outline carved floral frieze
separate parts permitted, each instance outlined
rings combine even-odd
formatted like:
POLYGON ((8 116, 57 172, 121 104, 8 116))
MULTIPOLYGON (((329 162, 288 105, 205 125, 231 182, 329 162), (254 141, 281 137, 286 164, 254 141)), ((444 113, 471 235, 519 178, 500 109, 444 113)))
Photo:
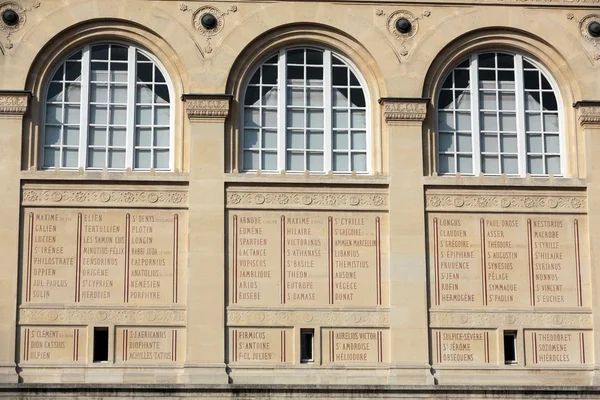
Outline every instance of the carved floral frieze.
POLYGON ((389 195, 384 191, 371 191, 367 192, 361 191, 324 190, 320 191, 285 188, 279 188, 273 190, 242 188, 233 187, 227 190, 227 207, 231 209, 256 208, 279 209, 323 209, 386 210, 389 206, 389 195))
POLYGON ((588 313, 529 313, 485 312, 487 313, 468 311, 470 312, 452 312, 430 311, 430 328, 451 328, 456 327, 463 328, 467 327, 488 328, 497 328, 501 326, 511 326, 529 328, 566 328, 589 329, 593 328, 592 314, 588 313))
POLYGON ((600 102, 596 101, 589 101, 585 102, 576 102, 575 107, 578 112, 578 119, 581 125, 587 125, 600 124, 600 102))
POLYGON ((564 194, 559 192, 545 193, 530 193, 526 194, 501 192, 497 193, 455 193, 443 191, 427 191, 426 196, 426 211, 492 211, 541 212, 548 211, 568 213, 587 213, 587 199, 585 193, 572 193, 564 194))
POLYGON ((107 310, 85 309, 31 309, 27 308, 19 310, 19 324, 77 324, 101 322, 108 323, 138 323, 146 325, 161 324, 171 324, 184 325, 186 320, 186 310, 107 310))
POLYGON ((131 189, 115 188, 78 187, 56 187, 25 185, 22 191, 22 206, 56 206, 60 205, 79 206, 121 207, 126 206, 149 207, 186 208, 188 203, 188 192, 184 189, 142 188, 131 189))
POLYGON ((377 311, 372 310, 348 311, 309 311, 287 310, 227 310, 227 326, 280 326, 310 324, 324 324, 329 326, 360 327, 382 327, 389 326, 390 322, 390 318, 389 311, 385 310, 377 311))
POLYGON ((422 121, 426 118, 428 99, 414 99, 392 98, 383 98, 379 101, 383 105, 384 118, 386 122, 399 121, 422 121))
POLYGON ((194 95, 184 95, 183 98, 187 115, 191 119, 225 119, 229 113, 230 99, 229 97, 218 96, 194 95))
POLYGON ((7 115, 23 115, 27 111, 28 101, 30 94, 26 92, 0 92, 0 116, 7 115))

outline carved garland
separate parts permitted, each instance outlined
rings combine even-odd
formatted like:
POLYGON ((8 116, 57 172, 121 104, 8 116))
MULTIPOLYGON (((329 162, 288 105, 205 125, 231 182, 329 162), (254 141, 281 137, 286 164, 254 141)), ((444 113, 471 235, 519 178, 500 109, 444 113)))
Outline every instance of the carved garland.
POLYGON ((305 324, 326 324, 329 326, 345 326, 343 327, 358 326, 362 327, 367 326, 379 327, 389 326, 390 322, 390 316, 388 311, 327 311, 323 312, 305 311, 253 311, 227 310, 227 326, 279 326, 305 324))
POLYGON ((128 205, 133 206, 144 206, 153 207, 157 206, 186 207, 188 202, 188 193, 184 191, 141 190, 112 190, 80 189, 59 189, 37 188, 24 188, 22 195, 22 205, 27 206, 51 206, 68 204, 69 205, 98 205, 103 207, 128 205))
POLYGON ((155 324, 162 324, 167 323, 171 324, 184 325, 186 320, 186 310, 79 310, 57 309, 21 309, 19 312, 19 324, 47 323, 75 324, 101 322, 114 323, 132 323, 155 324))
POLYGON ((500 194, 482 195, 452 194, 436 194, 426 193, 426 207, 428 211, 432 211, 470 209, 495 209, 503 211, 510 209, 514 209, 527 212, 536 211, 555 211, 560 210, 565 212, 569 211, 583 213, 587 211, 587 200, 584 195, 578 196, 574 195, 570 196, 550 195, 545 196, 523 195, 504 195, 500 194))
POLYGON ((311 209, 309 208, 330 209, 348 208, 351 209, 366 209, 387 210, 389 203, 389 197, 387 193, 380 192, 376 193, 339 193, 331 192, 321 193, 309 192, 263 191, 230 190, 227 193, 227 207, 232 209, 235 208, 245 208, 250 206, 260 208, 294 208, 311 209))
POLYGON ((555 313, 542 314, 536 313, 504 313, 500 312, 494 313, 462 312, 430 312, 430 324, 431 328, 476 327, 496 328, 500 326, 513 325, 517 326, 543 328, 568 328, 589 329, 593 328, 592 318, 591 314, 555 313))

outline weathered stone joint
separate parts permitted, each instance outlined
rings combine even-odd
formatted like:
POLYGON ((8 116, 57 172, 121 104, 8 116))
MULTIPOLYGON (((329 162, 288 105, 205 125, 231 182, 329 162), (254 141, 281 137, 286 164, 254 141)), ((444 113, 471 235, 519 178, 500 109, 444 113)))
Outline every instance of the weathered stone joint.
POLYGON ((384 117, 386 122, 401 121, 422 121, 426 118, 427 112, 427 106, 430 100, 426 98, 380 98, 379 103, 384 107, 384 117))
POLYGON ((227 94, 182 94, 182 100, 186 103, 185 105, 186 113, 191 120, 213 119, 224 119, 227 117, 232 99, 232 96, 227 94))
POLYGON ((32 95, 31 92, 25 91, 16 91, 0 90, 0 116, 11 115, 23 115, 26 113, 29 99, 32 95))

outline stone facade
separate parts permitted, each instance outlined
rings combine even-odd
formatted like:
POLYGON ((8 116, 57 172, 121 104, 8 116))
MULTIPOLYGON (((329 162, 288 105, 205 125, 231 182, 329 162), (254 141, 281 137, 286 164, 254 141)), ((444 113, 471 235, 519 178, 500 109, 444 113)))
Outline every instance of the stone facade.
MULTIPOLYGON (((514 385, 513 398, 529 393, 519 385, 589 387, 599 384, 600 278, 594 271, 599 252, 600 178, 600 100, 600 39, 592 34, 598 0, 476 0, 413 2, 219 2, 126 0, 0 0, 0 188, 0 239, 3 257, 0 272, 0 380, 6 393, 19 390, 9 383, 128 384, 204 384, 329 385, 322 396, 339 396, 335 385, 383 385, 381 396, 459 396, 455 385, 514 385), (513 95, 513 108, 495 107, 494 117, 524 115, 514 130, 497 128, 495 137, 518 136, 518 151, 500 157, 519 157, 520 173, 485 173, 486 149, 451 150, 455 157, 472 156, 476 173, 442 171, 442 86, 453 67, 468 71, 472 97, 513 95), (291 168, 288 110, 303 110, 302 135, 322 134, 323 148, 303 150, 306 171, 291 168), (365 134, 365 150, 358 145, 345 153, 366 165, 334 173, 338 114, 351 115, 347 134, 365 134), (560 159, 560 172, 532 173, 525 159, 534 160, 528 139, 533 136, 559 140, 559 149, 541 160, 560 159), (495 78, 488 82, 475 62, 479 54, 513 55, 521 67, 492 66, 495 78), (275 145, 249 145, 248 109, 260 113, 260 135, 276 132, 275 145), (294 100, 286 86, 300 85, 304 97, 320 89, 325 103, 292 108, 294 100), (309 77, 315 67, 308 55, 297 67, 286 49, 318 49, 322 76, 309 77), (560 129, 536 135, 527 118, 557 118, 560 129), (112 135, 121 129, 128 142, 96 144, 92 131, 112 135), (522 77, 540 73, 539 87, 519 93, 522 77), (547 102, 537 115, 524 105, 537 95, 547 102), (322 112, 322 128, 311 130, 311 112, 322 112), (325 167, 317 173, 307 164, 316 153, 325 167), (249 88, 260 88, 260 102, 248 104, 249 88), (140 144, 143 129, 155 132, 150 144, 140 144), (337 92, 353 100, 344 107, 335 105, 337 92), (350 83, 336 84, 335 69, 342 70, 350 83), (93 153, 100 148, 105 164, 94 167, 93 153), (300 84, 292 68, 301 68, 308 77, 300 84), (555 93, 557 109, 548 108, 547 93, 555 93), (104 126, 96 120, 100 109, 110 114, 104 126), (278 168, 265 168, 270 153, 276 156, 278 168), (266 71, 276 65, 279 76, 271 83, 266 71), (447 385, 449 392, 427 392, 432 385, 447 385), (139 121, 147 110, 152 117, 147 126, 139 121), (108 164, 122 154, 123 168, 108 164), (115 121, 118 110, 126 112, 122 125, 115 121), (146 153, 153 164, 139 168, 146 153), (267 125, 268 112, 274 112, 274 126, 267 125), (73 143, 66 137, 71 128, 77 132, 73 143), (363 104, 353 98, 361 87, 363 104), (112 45, 103 57, 99 46, 112 45), (157 135, 167 130, 166 145, 157 135), (69 77, 74 64, 81 74, 69 77), (151 65, 150 79, 141 75, 151 65), (150 92, 154 100, 140 100, 150 92)), ((485 140, 484 118, 491 112, 474 100, 466 109, 453 108, 455 118, 471 112, 474 145, 485 140)), ((577 394, 557 387, 550 398, 564 398, 577 394)), ((218 386, 219 396, 229 397, 226 386, 218 386)))

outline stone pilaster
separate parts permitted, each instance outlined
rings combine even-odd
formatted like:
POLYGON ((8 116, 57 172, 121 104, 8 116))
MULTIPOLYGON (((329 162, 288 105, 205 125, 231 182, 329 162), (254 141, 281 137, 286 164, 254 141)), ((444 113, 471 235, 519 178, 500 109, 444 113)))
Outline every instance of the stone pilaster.
POLYGON ((224 318, 225 302, 225 192, 224 188, 225 120, 228 114, 232 97, 225 95, 184 95, 185 109, 190 121, 190 139, 189 238, 188 291, 187 350, 184 380, 189 383, 227 383, 228 379, 225 369, 225 322, 224 318))
POLYGON ((0 240, 3 244, 2 263, 0 267, 0 332, 2 339, 0 343, 0 382, 17 382, 18 378, 16 370, 16 342, 17 298, 19 255, 19 230, 15 228, 19 226, 20 177, 20 163, 23 117, 26 112, 31 93, 19 91, 0 91, 0 159, 2 163, 0 170, 0 187, 2 187, 2 196, 0 196, 0 240))
MULTIPOLYGON (((583 140, 585 151, 585 167, 588 186, 587 191, 588 199, 596 199, 600 194, 600 145, 600 101, 581 101, 574 104, 577 114, 581 136, 583 140)), ((598 343, 600 339, 600 298, 600 274, 594 272, 594 267, 600 263, 600 241, 596 238, 600 238, 600 201, 588 201, 588 221, 589 227, 590 265, 592 269, 591 280, 594 343, 598 343)), ((595 374, 593 384, 596 385, 600 384, 599 362, 600 358, 600 346, 594 346, 595 374)))
POLYGON ((382 98, 380 102, 389 137, 390 176, 390 295, 391 360, 390 384, 426 384, 433 383, 430 372, 427 315, 427 283, 424 210, 422 139, 422 123, 426 116, 428 99, 382 98))

